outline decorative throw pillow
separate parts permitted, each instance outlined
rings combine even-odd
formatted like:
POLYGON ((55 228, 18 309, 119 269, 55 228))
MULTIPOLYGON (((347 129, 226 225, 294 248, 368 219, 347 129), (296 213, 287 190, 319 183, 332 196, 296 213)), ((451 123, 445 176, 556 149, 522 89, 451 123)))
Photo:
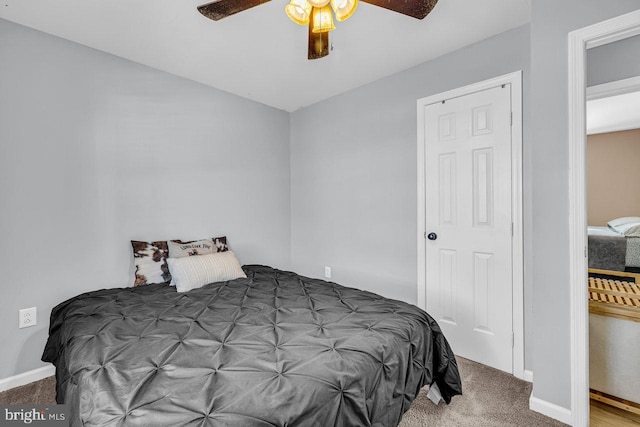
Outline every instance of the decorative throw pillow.
POLYGON ((227 239, 225 235, 221 237, 216 237, 212 239, 214 243, 217 248, 217 252, 224 252, 228 251, 227 239))
POLYGON ((178 292, 185 292, 211 283, 232 280, 246 277, 235 255, 232 251, 226 251, 206 255, 178 258, 168 258, 167 261, 172 277, 174 283, 178 292))
MULTIPOLYGON (((209 239, 205 239, 187 242, 183 242, 180 240, 173 240, 168 242, 169 250, 169 258, 180 258, 188 256, 210 254, 210 253, 225 252, 229 250, 226 241, 226 236, 209 239), (187 250, 181 250, 183 246, 187 250), (187 246, 192 244, 196 247, 187 246), (171 246, 175 243, 175 248, 171 246), (199 246, 201 243, 202 247, 199 246)), ((174 281, 172 280, 169 286, 176 286, 174 281)))
POLYGON ((178 240, 171 240, 167 242, 169 251, 169 258, 180 258, 188 256, 203 255, 218 252, 217 247, 213 243, 213 239, 201 239, 203 240, 189 241, 185 242, 178 240))
POLYGON ((133 250, 135 270, 135 280, 133 286, 137 286, 158 283, 163 283, 171 281, 171 278, 166 260, 168 256, 168 249, 166 241, 147 242, 135 241, 131 241, 133 250))

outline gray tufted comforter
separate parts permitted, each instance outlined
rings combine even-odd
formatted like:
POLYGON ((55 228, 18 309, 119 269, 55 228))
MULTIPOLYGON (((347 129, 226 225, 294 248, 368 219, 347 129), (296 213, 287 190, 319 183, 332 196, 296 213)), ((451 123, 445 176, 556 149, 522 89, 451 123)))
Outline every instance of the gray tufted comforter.
POLYGON ((454 355, 436 323, 428 314, 414 306, 366 292, 262 266, 244 266, 248 278, 210 284, 183 294, 164 284, 96 291, 80 295, 58 305, 52 311, 49 337, 42 360, 54 363, 57 369, 57 402, 70 404, 71 426, 396 426, 422 386, 437 383, 446 402, 461 392, 460 379, 454 355))

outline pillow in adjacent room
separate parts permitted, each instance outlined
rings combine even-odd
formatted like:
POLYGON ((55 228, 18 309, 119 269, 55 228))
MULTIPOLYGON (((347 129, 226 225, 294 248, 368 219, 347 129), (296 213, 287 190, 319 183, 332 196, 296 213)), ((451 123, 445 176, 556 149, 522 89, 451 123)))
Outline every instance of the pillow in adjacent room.
POLYGON ((206 255, 178 258, 168 258, 167 260, 172 279, 172 283, 175 285, 178 292, 186 292, 192 289, 198 288, 210 283, 233 280, 239 278, 245 278, 246 276, 239 263, 235 255, 232 251, 226 251, 206 255))
POLYGON ((627 237, 640 237, 640 217, 622 217, 608 222, 608 226, 615 231, 627 237))
POLYGON ((170 282, 171 278, 166 260, 168 256, 168 249, 166 241, 145 242, 139 241, 131 241, 133 250, 135 270, 135 280, 133 286, 138 286, 156 283, 163 283, 170 282))
POLYGON ((200 240, 192 241, 171 240, 167 242, 170 258, 180 258, 188 256, 204 255, 218 252, 217 246, 215 246, 212 239, 204 239, 200 240))

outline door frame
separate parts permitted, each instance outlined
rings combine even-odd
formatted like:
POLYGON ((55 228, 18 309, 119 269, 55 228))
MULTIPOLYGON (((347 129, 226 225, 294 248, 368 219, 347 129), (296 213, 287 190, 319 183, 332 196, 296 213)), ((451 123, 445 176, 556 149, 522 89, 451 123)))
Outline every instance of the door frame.
POLYGON ((568 36, 568 128, 569 158, 569 250, 570 298, 570 337, 571 389, 571 414, 573 426, 587 426, 589 422, 589 364, 588 331, 587 249, 586 188, 586 59, 587 49, 611 43, 640 34, 640 9, 623 15, 570 32, 568 36))
POLYGON ((602 84, 586 87, 586 100, 588 101, 611 97, 640 91, 640 76, 628 78, 614 81, 602 84))
POLYGON ((425 171, 426 151, 424 146, 425 128, 423 109, 429 105, 449 99, 456 98, 511 83, 511 101, 512 113, 511 146, 512 196, 512 215, 513 227, 512 250, 512 286, 513 346, 512 351, 513 375, 520 379, 531 381, 530 374, 525 377, 524 362, 524 269, 523 246, 523 197, 522 192, 523 184, 522 161, 522 70, 511 73, 423 98, 417 100, 417 201, 417 255, 417 299, 419 308, 426 309, 426 214, 425 210, 426 196, 426 175, 425 171))

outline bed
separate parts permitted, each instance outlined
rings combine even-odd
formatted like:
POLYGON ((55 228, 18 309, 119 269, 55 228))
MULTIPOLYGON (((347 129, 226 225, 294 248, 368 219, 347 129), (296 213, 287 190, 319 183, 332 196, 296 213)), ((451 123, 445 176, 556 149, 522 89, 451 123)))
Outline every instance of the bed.
POLYGON ((632 236, 626 236, 610 227, 592 226, 588 226, 588 244, 589 268, 616 271, 623 271, 640 273, 640 237, 632 236))
POLYGON ((375 294, 263 266, 242 266, 247 278, 209 284, 182 294, 164 284, 94 291, 69 299, 53 309, 43 360, 56 365, 57 401, 69 405, 72 426, 268 426, 396 426, 423 385, 436 385, 446 403, 461 392, 460 378, 454 355, 436 322, 420 308, 375 294))

